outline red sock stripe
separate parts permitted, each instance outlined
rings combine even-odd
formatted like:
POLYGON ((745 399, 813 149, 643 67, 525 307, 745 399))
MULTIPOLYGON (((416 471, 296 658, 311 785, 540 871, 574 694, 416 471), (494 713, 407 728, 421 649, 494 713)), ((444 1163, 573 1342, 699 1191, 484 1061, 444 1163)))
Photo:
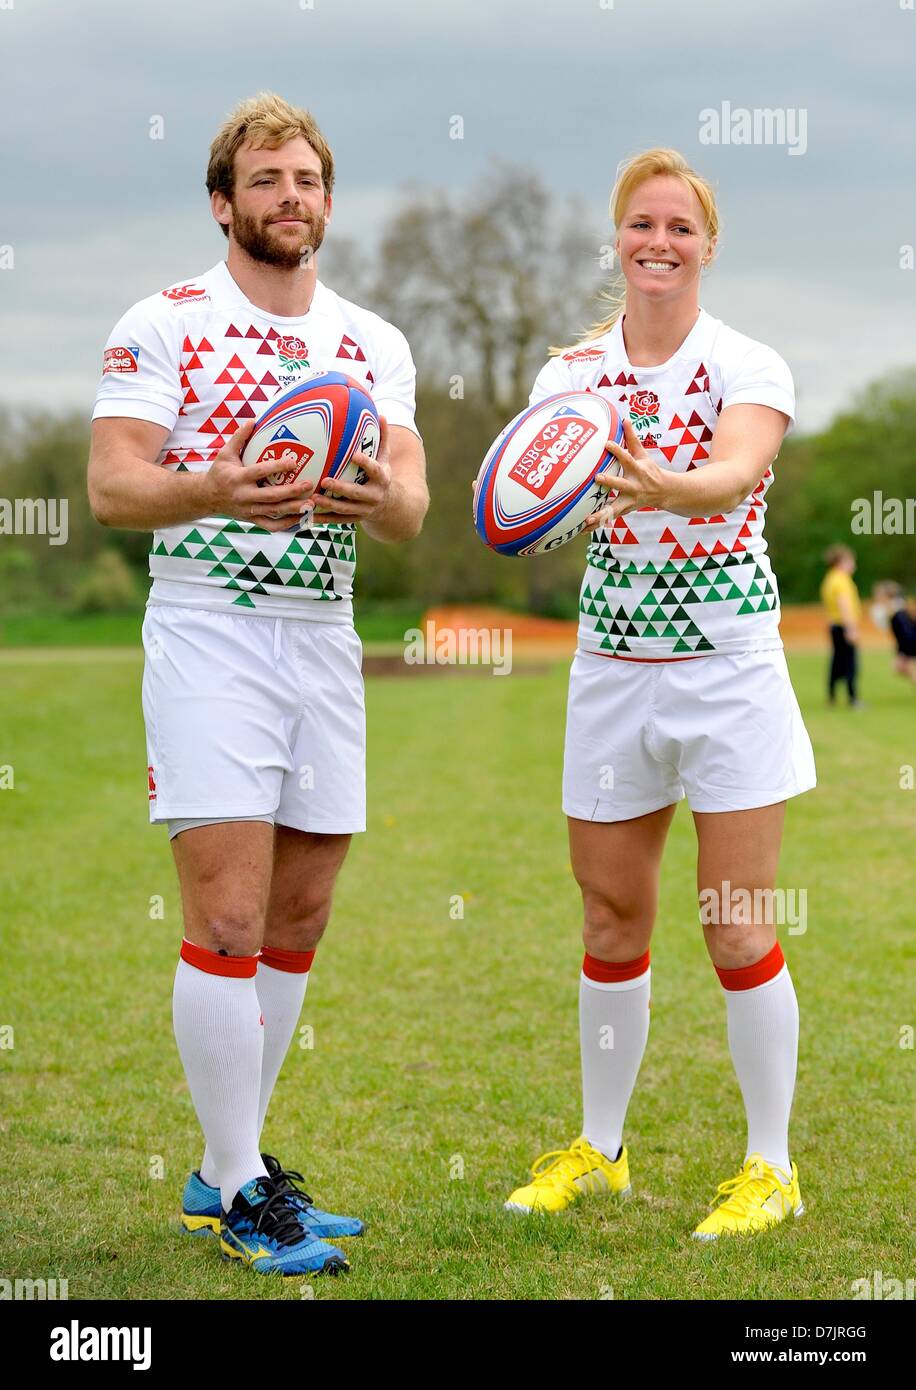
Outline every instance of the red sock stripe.
POLYGON ((721 983, 726 990, 741 991, 755 988, 767 982, 778 974, 785 962, 780 944, 776 942, 770 951, 762 958, 750 966, 734 969, 715 968, 721 983))
POLYGON ((302 952, 264 946, 261 950, 259 959, 261 963, 277 970, 289 973, 308 973, 315 954, 315 950, 302 952))
POLYGON ((606 962, 593 957, 586 952, 583 961, 582 970, 587 978, 600 983, 617 983, 635 978, 645 973, 649 969, 650 955, 648 949, 641 957, 629 962, 618 963, 606 962))
POLYGON ((255 976, 258 956, 233 957, 226 956, 194 944, 184 938, 181 946, 180 957, 189 964, 206 973, 236 978, 251 978, 255 976))

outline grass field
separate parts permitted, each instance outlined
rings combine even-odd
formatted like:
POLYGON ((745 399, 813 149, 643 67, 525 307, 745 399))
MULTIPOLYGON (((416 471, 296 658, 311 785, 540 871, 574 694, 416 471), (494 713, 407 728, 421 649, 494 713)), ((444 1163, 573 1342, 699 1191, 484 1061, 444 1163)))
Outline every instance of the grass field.
MULTIPOLYGON (((537 1155, 579 1133, 576 999, 581 955, 577 890, 568 870, 559 789, 566 666, 533 675, 370 679, 370 833, 357 839, 340 883, 332 925, 317 956, 302 1021, 314 1027, 314 1049, 289 1052, 268 1118, 264 1144, 306 1175, 319 1203, 365 1216, 370 1231, 351 1245, 352 1273, 312 1285, 315 1298, 515 1299, 530 1298, 847 1299, 855 1278, 912 1276, 915 1256, 906 1218, 915 1053, 901 1046, 901 1029, 915 1021, 905 973, 913 915, 912 839, 916 791, 900 789, 900 766, 916 761, 913 692, 892 675, 885 654, 866 654, 863 713, 823 708, 821 656, 797 655, 790 663, 817 754, 820 788, 791 804, 779 884, 807 889, 807 933, 781 936, 801 1003, 802 1040, 792 1148, 800 1170, 806 1217, 749 1242, 700 1246, 686 1238, 716 1190, 743 1158, 743 1115, 726 1045, 724 1003, 696 921, 693 825, 682 805, 670 835, 653 956, 652 1030, 626 1133, 635 1197, 621 1208, 596 1201, 548 1221, 509 1218, 500 1205, 537 1155), (457 894, 465 901, 463 921, 449 915, 457 894)), ((213 1242, 179 1238, 176 1217, 183 1182, 202 1146, 171 1031, 171 988, 182 925, 166 830, 148 828, 138 652, 7 651, 0 656, 0 763, 14 766, 15 788, 0 791, 4 939, 0 1025, 13 1025, 14 1047, 0 1049, 5 1210, 0 1227, 0 1277, 67 1277, 70 1298, 296 1299, 309 1292, 223 1265, 213 1242), (149 915, 155 894, 164 900, 164 919, 149 915)))

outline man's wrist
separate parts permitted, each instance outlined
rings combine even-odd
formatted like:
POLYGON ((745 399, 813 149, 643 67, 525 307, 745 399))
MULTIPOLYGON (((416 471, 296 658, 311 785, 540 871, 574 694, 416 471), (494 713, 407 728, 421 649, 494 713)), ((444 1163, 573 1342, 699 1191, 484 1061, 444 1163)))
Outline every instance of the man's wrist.
POLYGON ((199 508, 198 516, 202 518, 213 515, 215 506, 209 474, 209 469, 204 471, 191 473, 188 479, 194 499, 195 506, 199 508))

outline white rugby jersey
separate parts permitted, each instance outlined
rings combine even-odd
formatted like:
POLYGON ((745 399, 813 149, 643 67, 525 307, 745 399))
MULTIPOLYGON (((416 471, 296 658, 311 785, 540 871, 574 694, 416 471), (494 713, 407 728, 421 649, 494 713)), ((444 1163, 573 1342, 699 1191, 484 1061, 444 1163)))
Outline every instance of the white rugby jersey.
MULTIPOLYGON (((688 656, 781 648, 778 591, 764 541, 765 494, 773 478, 772 466, 751 494, 729 514, 686 518, 650 507, 633 511, 592 534, 580 596, 579 648, 645 660, 680 659, 688 656)), ((785 362, 774 350, 737 332, 701 309, 693 329, 669 361, 652 367, 632 366, 627 359, 620 318, 604 336, 548 361, 536 378, 529 403, 566 390, 596 391, 605 396, 634 427, 643 444, 661 466, 681 472, 704 466, 721 409, 736 403, 764 404, 785 413, 794 427, 795 407, 793 379, 785 362)))
MULTIPOLYGON (((318 280, 308 313, 295 317, 279 317, 249 302, 222 261, 206 273, 141 300, 122 317, 108 339, 92 418, 127 416, 152 421, 171 430, 156 463, 173 471, 205 471, 238 426, 261 413, 270 399, 314 369, 342 371, 365 385, 387 422, 418 432, 415 422, 415 370, 406 338, 396 327, 371 312, 345 300, 318 280)), ((270 532, 252 523, 215 516, 154 531, 149 568, 152 579, 149 602, 334 622, 352 622, 352 585, 355 568, 355 525, 307 526, 296 531, 270 532)))

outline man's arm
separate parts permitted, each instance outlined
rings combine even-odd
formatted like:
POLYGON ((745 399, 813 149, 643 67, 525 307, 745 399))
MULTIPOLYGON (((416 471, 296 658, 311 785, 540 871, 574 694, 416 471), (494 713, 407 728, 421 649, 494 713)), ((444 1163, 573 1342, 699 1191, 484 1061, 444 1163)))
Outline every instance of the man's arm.
POLYGON ((364 523, 364 530, 376 540, 391 542, 413 539, 420 532, 430 501, 426 477, 425 453, 421 439, 411 430, 402 426, 391 426, 389 442, 391 479, 385 500, 364 523))
POLYGON ((267 531, 287 530, 314 489, 312 482, 298 482, 281 487, 258 489, 256 480, 275 471, 275 463, 246 468, 239 456, 254 427, 250 421, 236 431, 206 471, 177 473, 156 463, 170 430, 153 422, 127 417, 105 417, 94 420, 87 480, 90 505, 94 518, 105 526, 130 530, 151 531, 211 516, 225 516, 253 522, 267 531), (282 517, 267 515, 282 510, 282 517))
POLYGON ((851 644, 855 644, 858 639, 858 626, 851 598, 848 591, 844 588, 838 594, 837 601, 846 640, 851 644))

